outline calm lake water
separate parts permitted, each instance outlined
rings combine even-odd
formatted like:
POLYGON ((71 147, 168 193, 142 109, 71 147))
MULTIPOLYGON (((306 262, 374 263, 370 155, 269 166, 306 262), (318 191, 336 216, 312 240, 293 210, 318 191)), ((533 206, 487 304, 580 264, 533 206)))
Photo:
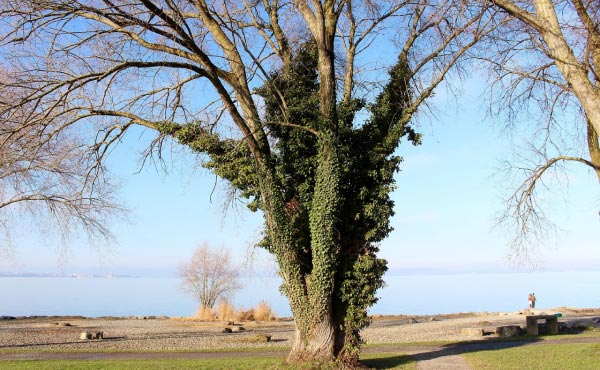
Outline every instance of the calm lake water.
MULTIPOLYGON (((428 314, 462 312, 510 312, 527 307, 527 294, 535 291, 537 298, 537 307, 548 308, 564 306, 573 307, 600 307, 600 271, 577 271, 573 272, 546 272, 524 273, 422 275, 386 276, 387 286, 379 292, 380 301, 370 310, 372 314, 428 314)), ((190 316, 197 307, 196 300, 178 290, 179 279, 175 278, 42 278, 34 277, 24 278, 0 277, 0 315, 24 316, 29 315, 80 315, 92 317, 101 316, 157 315, 178 316, 190 316)), ((245 288, 236 293, 232 300, 236 306, 251 307, 263 300, 267 301, 279 316, 291 316, 287 300, 278 292, 279 278, 260 278, 245 279, 245 288)))

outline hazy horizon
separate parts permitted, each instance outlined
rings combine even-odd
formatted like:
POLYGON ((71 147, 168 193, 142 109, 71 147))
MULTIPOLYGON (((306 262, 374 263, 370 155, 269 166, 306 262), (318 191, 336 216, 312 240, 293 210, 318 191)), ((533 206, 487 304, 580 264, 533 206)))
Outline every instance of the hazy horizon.
MULTIPOLYGON (((570 307, 585 308, 600 308, 600 292, 597 283, 600 278, 600 271, 590 272, 575 271, 567 274, 560 272, 514 273, 475 273, 392 275, 386 276, 386 286, 378 292, 379 302, 369 310, 370 314, 436 314, 462 312, 511 312, 527 308, 527 294, 534 291, 538 299, 538 308, 570 307)), ((156 278, 73 278, 69 277, 41 278, 32 277, 28 278, 4 277, 0 279, 0 287, 3 293, 3 304, 0 308, 0 315, 22 316, 41 315, 78 315, 91 317, 104 316, 164 316, 192 316, 200 304, 192 295, 186 294, 179 289, 180 280, 176 277, 156 278)), ((245 308, 254 307, 261 301, 266 301, 279 316, 292 316, 287 299, 279 292, 280 278, 255 276, 243 279, 244 287, 231 295, 230 300, 237 307, 245 308)))

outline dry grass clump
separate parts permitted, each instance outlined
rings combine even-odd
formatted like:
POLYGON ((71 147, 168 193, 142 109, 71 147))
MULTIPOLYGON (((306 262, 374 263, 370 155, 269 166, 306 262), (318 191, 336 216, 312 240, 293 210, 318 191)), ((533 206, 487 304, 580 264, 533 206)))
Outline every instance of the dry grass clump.
POLYGON ((193 319, 201 321, 214 321, 216 320, 216 316, 213 310, 205 306, 201 306, 193 315, 193 319))
POLYGON ((254 310, 254 319, 257 321, 269 321, 273 320, 275 316, 269 304, 265 301, 261 301, 254 310))
POLYGON ((237 309, 226 299, 221 299, 218 303, 216 309, 212 309, 205 307, 200 307, 195 313, 191 320, 206 321, 271 321, 275 319, 274 313, 270 306, 266 301, 262 301, 254 308, 245 309, 241 308, 237 309))
POLYGON ((238 342, 255 343, 263 343, 270 342, 271 340, 271 336, 269 335, 259 334, 254 334, 254 335, 243 337, 237 338, 234 340, 238 342))
POLYGON ((240 309, 238 310, 237 315, 237 320, 240 321, 255 321, 255 319, 254 308, 249 308, 248 310, 240 309))
POLYGON ((221 299, 218 303, 216 311, 216 316, 219 320, 226 321, 233 321, 237 319, 237 316, 235 308, 227 299, 221 299))

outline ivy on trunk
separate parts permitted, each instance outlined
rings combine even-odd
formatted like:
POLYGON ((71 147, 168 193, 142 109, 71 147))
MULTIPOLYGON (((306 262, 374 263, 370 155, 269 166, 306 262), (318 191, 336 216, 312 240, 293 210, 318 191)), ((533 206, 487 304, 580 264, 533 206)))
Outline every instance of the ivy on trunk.
POLYGON ((399 170, 401 158, 393 154, 403 137, 417 145, 421 138, 408 123, 409 117, 403 111, 410 102, 410 91, 406 77, 409 71, 407 61, 401 58, 391 70, 389 82, 372 104, 358 100, 336 105, 334 131, 321 113, 317 55, 313 41, 303 45, 282 69, 272 74, 267 82, 256 91, 265 99, 266 113, 264 121, 274 141, 273 155, 264 167, 258 167, 247 147, 238 145, 232 140, 221 139, 217 133, 211 133, 198 124, 182 126, 165 124, 160 129, 196 151, 210 154, 210 159, 205 165, 230 182, 246 197, 252 210, 261 209, 265 215, 265 239, 259 244, 275 255, 284 282, 281 289, 289 299, 296 323, 296 341, 289 357, 290 361, 340 359, 348 364, 357 363, 361 342, 360 331, 370 323, 366 310, 377 302, 376 291, 384 285, 383 276, 387 269, 386 261, 377 257, 377 244, 393 230, 389 223, 394 204, 389 195, 394 189, 394 173, 399 170), (364 108, 371 117, 358 126, 355 121, 355 114, 364 108), (273 91, 282 91, 287 105, 284 115, 280 106, 281 98, 273 91))

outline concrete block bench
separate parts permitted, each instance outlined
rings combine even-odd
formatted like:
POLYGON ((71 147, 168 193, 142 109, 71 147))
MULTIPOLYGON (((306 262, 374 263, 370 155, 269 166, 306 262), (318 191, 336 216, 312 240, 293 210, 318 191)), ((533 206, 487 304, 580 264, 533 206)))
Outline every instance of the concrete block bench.
POLYGON ((527 332, 528 335, 539 335, 538 324, 538 320, 544 320, 546 324, 547 334, 558 334, 558 317, 555 315, 529 315, 531 316, 526 316, 526 320, 527 332))

